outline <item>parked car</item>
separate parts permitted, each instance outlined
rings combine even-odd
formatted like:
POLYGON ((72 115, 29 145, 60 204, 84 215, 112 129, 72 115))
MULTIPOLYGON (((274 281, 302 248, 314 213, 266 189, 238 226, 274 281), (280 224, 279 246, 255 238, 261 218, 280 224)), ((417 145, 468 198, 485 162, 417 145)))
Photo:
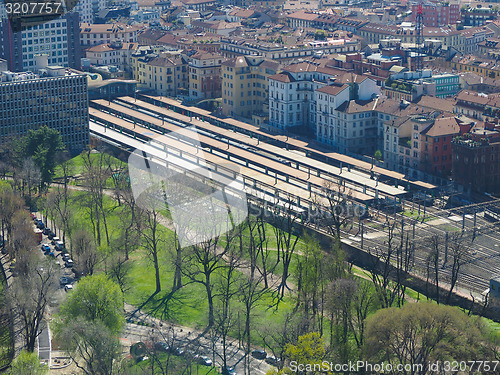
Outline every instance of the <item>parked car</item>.
POLYGON ((266 359, 267 355, 267 353, 263 350, 255 350, 251 353, 254 358, 259 359, 266 359))
POLYGON ((178 356, 182 356, 184 353, 184 349, 183 349, 180 347, 174 347, 176 348, 172 348, 171 352, 175 355, 178 356))
POLYGON ((44 244, 42 245, 41 246, 41 250, 45 253, 50 252, 50 250, 51 250, 49 245, 45 244, 44 244))
POLYGON ((73 260, 69 259, 68 258, 65 262, 65 267, 70 268, 74 267, 73 266, 73 260))
POLYGON ((237 374, 233 367, 223 367, 222 370, 222 374, 225 375, 237 375, 237 374))
POLYGON ((67 253, 61 253, 61 258, 62 256, 63 261, 69 260, 70 259, 70 255, 67 253))
POLYGON ((52 231, 51 230, 48 234, 48 239, 51 240, 55 237, 56 237, 55 233, 52 231))
POLYGON ((47 256, 55 258, 55 256, 54 252, 50 250, 50 251, 45 253, 46 256, 47 254, 47 256))
POLYGON ((31 211, 30 215, 33 220, 37 219, 36 218, 36 213, 32 212, 31 211))
POLYGON ((274 356, 270 356, 266 358, 265 362, 273 366, 279 366, 280 362, 280 359, 278 359, 274 356))
POLYGON ((154 346, 155 350, 159 352, 168 352, 169 350, 169 346, 164 342, 156 342, 154 346))
POLYGON ((45 227, 45 225, 42 220, 39 220, 37 226, 37 228, 43 230, 45 227))
POLYGON ((60 285, 63 286, 65 285, 70 284, 70 279, 67 277, 66 276, 62 276, 61 278, 60 276, 60 285))
POLYGON ((43 234, 46 235, 48 235, 51 231, 51 229, 47 227, 46 226, 43 230, 43 234))
POLYGON ((52 239, 51 244, 54 245, 55 245, 57 241, 60 241, 60 238, 56 236, 55 235, 52 239))
POLYGON ((64 288, 65 292, 67 292, 71 290, 73 290, 73 285, 71 284, 66 284, 64 288))
POLYGON ((207 356, 199 356, 198 359, 198 363, 205 366, 212 366, 213 363, 211 359, 207 356))
POLYGON ((62 241, 56 241, 55 246, 54 244, 55 250, 59 251, 63 251, 65 248, 64 242, 62 241))

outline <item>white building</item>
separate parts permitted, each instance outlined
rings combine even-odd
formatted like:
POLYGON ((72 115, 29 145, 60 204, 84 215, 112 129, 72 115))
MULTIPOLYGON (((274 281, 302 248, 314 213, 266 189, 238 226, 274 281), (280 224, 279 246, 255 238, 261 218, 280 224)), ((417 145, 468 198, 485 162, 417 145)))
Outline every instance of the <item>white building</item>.
POLYGON ((94 46, 86 50, 86 56, 90 61, 92 65, 99 66, 116 65, 120 70, 131 73, 133 68, 132 55, 138 48, 138 43, 126 43, 117 42, 113 43, 106 43, 94 46))
POLYGON ((78 12, 80 17, 80 22, 84 23, 88 23, 90 24, 94 22, 93 6, 92 1, 93 0, 79 0, 76 4, 73 9, 74 12, 78 12))
POLYGON ((132 26, 120 23, 110 24, 95 24, 81 23, 80 28, 80 37, 81 45, 85 47, 99 45, 105 43, 119 42, 130 43, 137 43, 137 35, 140 27, 136 26, 132 26))

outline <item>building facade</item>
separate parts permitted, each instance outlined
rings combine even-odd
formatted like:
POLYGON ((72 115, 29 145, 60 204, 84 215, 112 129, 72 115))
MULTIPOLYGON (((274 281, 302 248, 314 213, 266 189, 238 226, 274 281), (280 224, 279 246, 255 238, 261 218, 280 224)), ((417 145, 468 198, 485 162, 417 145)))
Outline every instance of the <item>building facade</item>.
POLYGON ((24 135, 30 130, 35 130, 42 126, 46 126, 58 130, 61 134, 67 150, 74 154, 82 151, 89 143, 89 129, 87 79, 86 75, 75 74, 65 75, 64 69, 53 69, 54 77, 46 77, 42 78, 32 73, 8 73, 2 78, 6 81, 0 83, 0 143, 5 143, 12 139, 24 135))
POLYGON ((268 77, 277 73, 280 65, 278 62, 267 60, 259 56, 241 56, 236 58, 230 59, 222 63, 222 113, 227 116, 239 116, 251 119, 253 115, 268 116, 268 77))
POLYGON ((10 29, 8 22, 3 22, 0 26, 1 30, 0 41, 0 56, 8 61, 9 70, 17 72, 21 72, 27 70, 34 71, 44 67, 39 65, 39 61, 46 61, 45 65, 57 65, 79 69, 82 52, 80 45, 79 22, 79 17, 78 13, 71 12, 60 18, 41 24, 14 34, 10 29))
POLYGON ((140 27, 136 26, 132 26, 120 23, 108 24, 96 24, 80 23, 80 42, 82 46, 87 47, 108 43, 118 42, 129 43, 137 43, 137 37, 140 27))
POLYGON ((190 99, 197 100, 217 98, 220 98, 222 94, 221 89, 222 82, 221 77, 221 65, 224 59, 219 55, 212 54, 208 53, 198 52, 192 56, 189 65, 189 95, 190 99))
POLYGON ((139 58, 137 62, 137 69, 134 73, 134 79, 140 82, 137 88, 148 89, 154 91, 159 95, 172 96, 182 95, 187 97, 189 90, 188 63, 186 57, 178 54, 159 53, 161 54, 152 54, 139 58))
MULTIPOLYGON (((459 4, 439 3, 429 3, 422 5, 423 15, 423 22, 425 26, 432 27, 436 27, 445 26, 451 24, 456 24, 460 19, 460 9, 459 4)), ((411 21, 416 23, 416 18, 418 5, 414 4, 412 7, 411 21)))

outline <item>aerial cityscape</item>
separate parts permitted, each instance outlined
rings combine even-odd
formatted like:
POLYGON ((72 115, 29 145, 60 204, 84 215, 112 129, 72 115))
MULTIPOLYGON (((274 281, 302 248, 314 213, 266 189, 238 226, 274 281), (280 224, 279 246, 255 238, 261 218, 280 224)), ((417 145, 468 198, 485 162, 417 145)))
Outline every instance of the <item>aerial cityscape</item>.
POLYGON ((443 374, 500 374, 500 1, 450 0, 49 0, 4 0, 0 7, 0 373, 14 375, 120 375, 443 374))

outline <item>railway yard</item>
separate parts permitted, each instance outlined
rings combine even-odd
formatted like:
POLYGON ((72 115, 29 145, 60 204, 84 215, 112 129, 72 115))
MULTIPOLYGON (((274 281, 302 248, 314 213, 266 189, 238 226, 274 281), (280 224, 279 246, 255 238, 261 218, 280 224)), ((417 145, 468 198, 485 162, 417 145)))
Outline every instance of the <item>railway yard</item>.
POLYGON ((272 134, 254 126, 231 119, 221 119, 195 107, 186 107, 171 99, 140 95, 136 98, 122 97, 111 100, 94 100, 90 102, 90 131, 93 136, 119 148, 132 152, 139 150, 157 163, 175 165, 174 169, 187 171, 196 178, 208 179, 231 192, 231 181, 236 180, 249 198, 275 205, 287 206, 305 223, 313 225, 312 215, 320 207, 326 207, 334 190, 356 208, 342 231, 342 242, 359 247, 366 251, 379 254, 385 251, 391 230, 395 241, 405 240, 410 244, 413 270, 424 278, 433 242, 439 250, 440 279, 445 283, 449 282, 452 274, 454 245, 459 241, 464 251, 460 259, 461 267, 457 287, 465 296, 472 292, 476 298, 488 287, 490 278, 500 274, 499 250, 500 236, 498 232, 500 200, 485 196, 483 203, 456 206, 451 204, 452 195, 427 182, 406 179, 404 175, 348 156, 328 151, 302 139, 272 134))

